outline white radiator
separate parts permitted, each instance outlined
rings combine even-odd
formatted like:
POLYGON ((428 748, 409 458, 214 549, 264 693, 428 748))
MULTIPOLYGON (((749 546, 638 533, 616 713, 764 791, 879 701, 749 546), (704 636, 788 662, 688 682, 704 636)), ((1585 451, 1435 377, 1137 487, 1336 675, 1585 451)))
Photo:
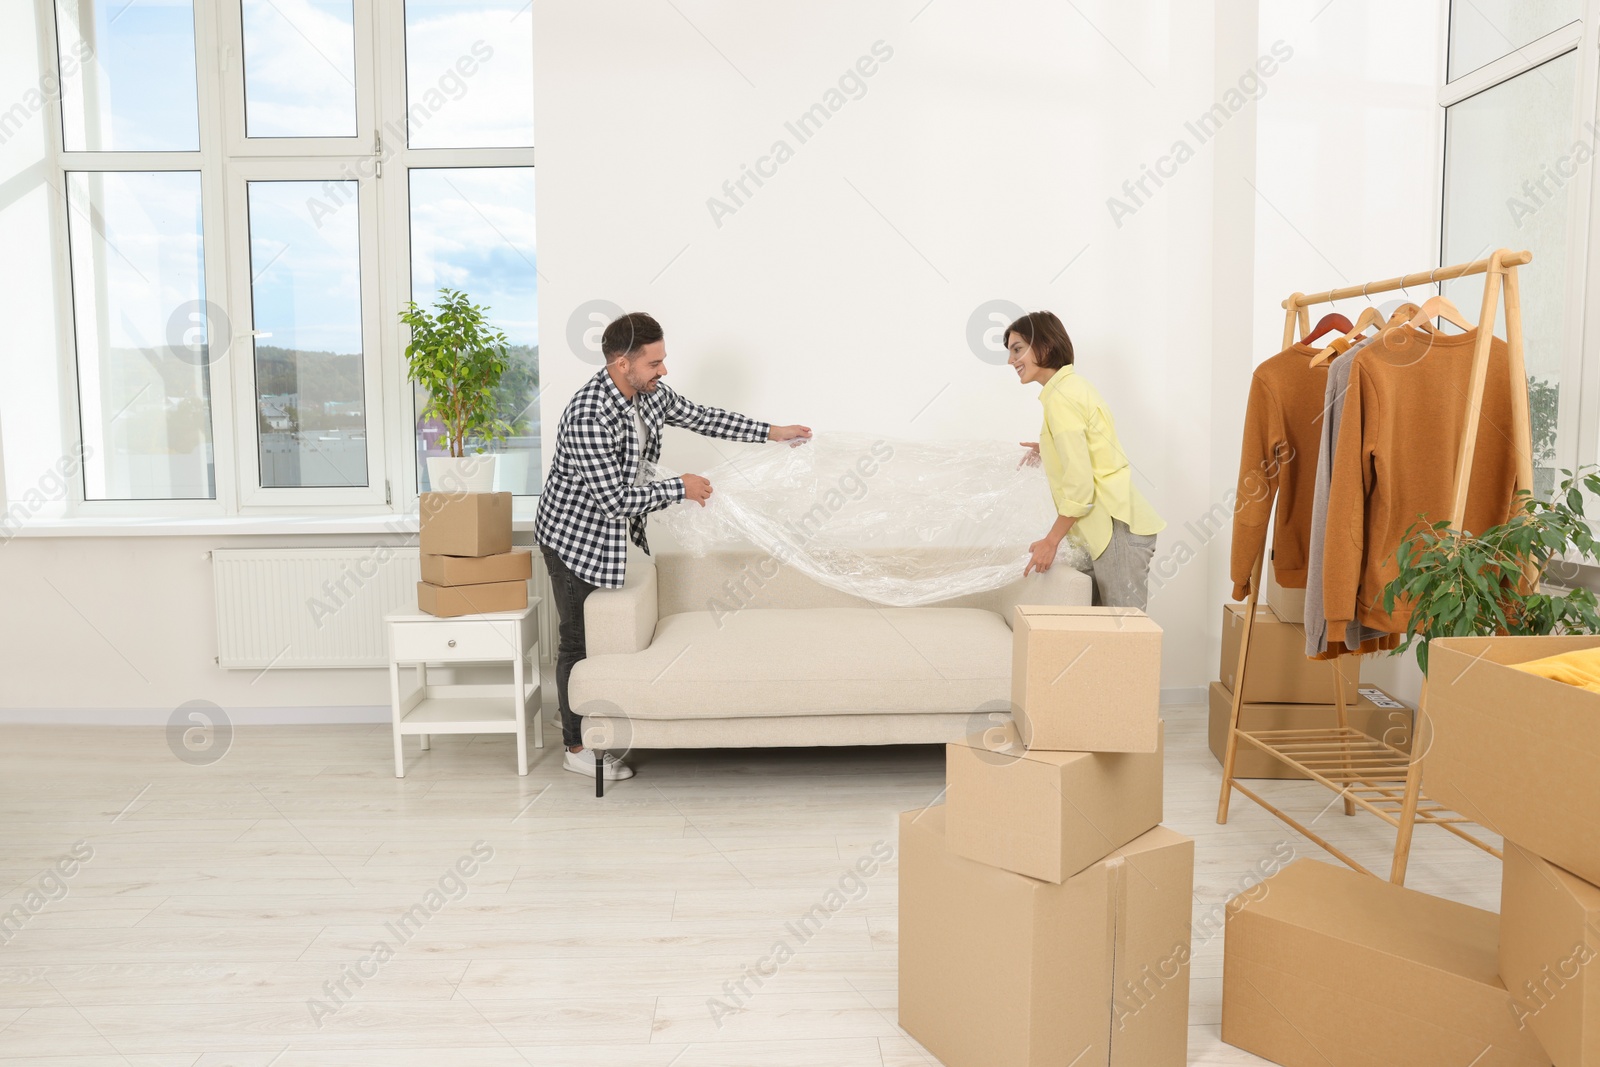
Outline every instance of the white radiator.
MULTIPOLYGON (((217 549, 212 554, 219 666, 234 669, 383 667, 389 662, 384 618, 388 613, 416 610, 416 583, 421 579, 417 547, 364 546, 337 548, 217 549)), ((548 660, 553 646, 547 575, 535 551, 535 573, 530 595, 542 597, 537 612, 542 659, 548 660)))

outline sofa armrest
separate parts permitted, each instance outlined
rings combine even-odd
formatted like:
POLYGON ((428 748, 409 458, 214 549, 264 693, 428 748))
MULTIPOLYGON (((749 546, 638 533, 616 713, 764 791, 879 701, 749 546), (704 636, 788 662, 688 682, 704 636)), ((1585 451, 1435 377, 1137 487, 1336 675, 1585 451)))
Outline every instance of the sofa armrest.
POLYGON ((657 574, 654 561, 647 556, 629 558, 624 585, 619 589, 596 589, 585 599, 586 656, 644 651, 652 641, 658 618, 657 574))
POLYGON ((1005 620, 1008 627, 1012 625, 1017 605, 1063 605, 1086 606, 1093 602, 1093 584, 1089 575, 1059 562, 1046 571, 1033 573, 995 591, 996 609, 1005 620))

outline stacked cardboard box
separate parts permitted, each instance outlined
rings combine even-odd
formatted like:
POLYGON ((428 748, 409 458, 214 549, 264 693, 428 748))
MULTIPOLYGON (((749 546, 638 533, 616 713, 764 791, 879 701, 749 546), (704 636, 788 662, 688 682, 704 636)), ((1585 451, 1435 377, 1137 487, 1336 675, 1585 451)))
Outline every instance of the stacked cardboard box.
POLYGON ((418 609, 442 617, 517 610, 527 607, 527 581, 532 576, 531 551, 512 549, 512 493, 423 493, 419 500, 421 571, 422 581, 418 583, 418 609))
POLYGON ((947 803, 901 815, 899 1024, 948 1067, 1040 1067, 1072 1063, 1159 1067, 1186 1063, 1193 841, 1158 825, 1162 817, 1162 727, 1158 710, 1161 630, 1138 611, 1078 607, 1018 607, 1013 626, 1013 716, 947 748, 947 803))
MULTIPOLYGON (((1337 710, 1334 700, 1335 672, 1333 664, 1305 657, 1304 590, 1279 587, 1269 568, 1264 590, 1269 605, 1258 605, 1251 636, 1250 654, 1239 721, 1244 730, 1327 729, 1337 726, 1337 710)), ((1346 724, 1409 753, 1414 721, 1413 710, 1375 686, 1359 683, 1360 658, 1350 657, 1340 662, 1339 680, 1344 692, 1346 724)), ((1224 605, 1219 676, 1209 689, 1209 744, 1219 763, 1223 762, 1245 619, 1243 604, 1224 605)), ((1301 778, 1305 776, 1251 746, 1242 746, 1235 757, 1235 778, 1301 778)))
POLYGON ((1600 635, 1456 638, 1431 641, 1428 709, 1432 735, 1426 782, 1430 796, 1505 838, 1498 964, 1516 1022, 1537 1037, 1555 1067, 1600 1067, 1600 774, 1600 694, 1514 669, 1510 665, 1600 646, 1600 635))

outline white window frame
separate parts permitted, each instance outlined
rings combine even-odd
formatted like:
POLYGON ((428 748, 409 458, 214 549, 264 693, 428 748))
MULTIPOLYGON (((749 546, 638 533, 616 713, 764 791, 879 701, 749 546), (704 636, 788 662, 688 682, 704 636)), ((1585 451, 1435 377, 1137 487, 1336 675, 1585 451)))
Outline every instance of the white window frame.
MULTIPOLYGON (((1565 190, 1570 233, 1564 268, 1565 307, 1555 467, 1571 469, 1595 462, 1600 450, 1600 295, 1590 290, 1591 262, 1600 249, 1600 183, 1594 179, 1600 160, 1590 161, 1584 177, 1571 181, 1565 190)), ((1554 59, 1576 51, 1579 65, 1571 129, 1571 141, 1587 138, 1594 145, 1597 137, 1589 131, 1600 117, 1600 0, 1586 0, 1580 22, 1565 25, 1495 60, 1446 83, 1437 97, 1443 110, 1504 83, 1554 59)), ((1440 174, 1442 189, 1451 145, 1446 136, 1440 174)), ((1440 245, 1442 251, 1446 221, 1441 196, 1440 245)), ((1498 327, 1504 328, 1503 312, 1498 327)))
MULTIPOLYGON (((224 307, 232 324, 229 355, 210 367, 215 500, 85 500, 83 479, 73 479, 65 517, 71 520, 326 517, 414 513, 417 504, 416 411, 403 355, 408 335, 398 316, 411 296, 409 172, 412 168, 533 167, 535 148, 412 149, 400 133, 406 113, 405 14, 403 0, 354 0, 358 136, 351 138, 245 138, 242 16, 238 0, 194 0, 200 145, 199 152, 65 152, 60 100, 52 98, 46 107, 51 181, 60 194, 52 204, 53 274, 60 348, 62 446, 70 450, 81 439, 77 355, 64 176, 69 171, 199 170, 201 177, 206 297, 224 307), (366 487, 261 488, 259 478, 246 181, 279 178, 346 178, 345 164, 355 169, 361 190, 363 333, 369 480, 366 487)), ((55 0, 34 0, 40 34, 39 49, 43 70, 58 71, 55 0)), ((518 498, 518 516, 532 507, 532 497, 518 498)))

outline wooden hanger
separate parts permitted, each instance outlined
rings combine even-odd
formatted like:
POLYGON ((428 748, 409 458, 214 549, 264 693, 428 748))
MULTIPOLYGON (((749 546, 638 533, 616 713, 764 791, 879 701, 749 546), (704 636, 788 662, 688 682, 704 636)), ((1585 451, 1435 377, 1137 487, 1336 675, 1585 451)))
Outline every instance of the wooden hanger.
POLYGON ((1451 301, 1440 294, 1426 299, 1413 316, 1404 325, 1432 330, 1431 321, 1436 318, 1443 318, 1465 331, 1469 331, 1473 328, 1460 311, 1451 301))
MULTIPOLYGON (((1328 346, 1314 356, 1307 366, 1313 368, 1323 364, 1332 357, 1348 350, 1366 330, 1373 326, 1382 324, 1381 312, 1374 306, 1368 306, 1360 315, 1353 327, 1348 327, 1341 337, 1337 338, 1328 346)), ((1364 285, 1362 295, 1365 300, 1366 293, 1364 285)), ((1325 318, 1319 327, 1327 321, 1325 318)))
POLYGON ((1308 334, 1300 340, 1302 344, 1309 344, 1316 339, 1331 331, 1347 332, 1353 328, 1349 319, 1341 313, 1333 312, 1322 317, 1308 334))

